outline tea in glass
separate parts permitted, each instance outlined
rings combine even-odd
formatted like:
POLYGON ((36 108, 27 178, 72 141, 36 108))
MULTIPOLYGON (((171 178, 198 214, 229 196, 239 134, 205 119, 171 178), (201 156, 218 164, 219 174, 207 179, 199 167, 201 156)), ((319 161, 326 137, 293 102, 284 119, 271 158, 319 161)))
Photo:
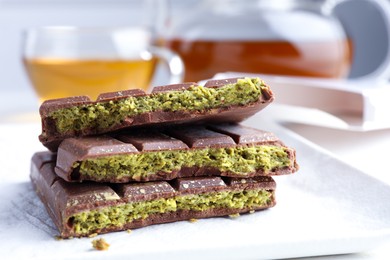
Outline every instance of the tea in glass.
POLYGON ((31 82, 41 102, 48 99, 60 98, 72 96, 86 95, 95 100, 99 94, 130 89, 148 89, 155 74, 158 62, 165 63, 169 70, 170 76, 166 84, 180 83, 183 78, 183 65, 181 59, 169 49, 154 46, 151 33, 148 29, 141 27, 111 28, 86 28, 64 27, 45 27, 26 31, 23 61, 31 82))
POLYGON ((24 62, 29 77, 41 101, 61 97, 84 95, 86 94, 95 100, 100 93, 137 88, 147 90, 152 79, 157 62, 157 58, 154 57, 148 60, 134 60, 84 59, 54 59, 47 58, 25 59, 24 62))
POLYGON ((241 72, 314 77, 335 78, 347 77, 352 61, 352 56, 350 51, 346 51, 352 49, 352 44, 350 40, 299 42, 294 42, 270 40, 265 41, 255 40, 248 41, 238 40, 195 40, 173 39, 165 41, 165 46, 170 48, 181 56, 184 62, 186 70, 185 75, 185 81, 195 81, 210 78, 217 73, 230 71, 241 72))

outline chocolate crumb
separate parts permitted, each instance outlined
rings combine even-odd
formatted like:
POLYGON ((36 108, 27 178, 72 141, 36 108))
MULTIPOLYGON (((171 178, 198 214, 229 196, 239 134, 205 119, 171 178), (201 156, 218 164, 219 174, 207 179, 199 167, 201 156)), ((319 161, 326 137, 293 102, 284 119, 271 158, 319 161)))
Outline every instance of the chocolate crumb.
POLYGON ((104 250, 108 250, 108 249, 110 245, 103 239, 105 238, 101 238, 99 239, 94 239, 92 242, 93 248, 96 248, 94 249, 102 251, 104 250))
POLYGON ((59 241, 64 239, 62 237, 57 235, 56 237, 55 235, 55 240, 59 241))
POLYGON ((239 217, 241 215, 238 213, 234 214, 229 215, 229 217, 234 219, 239 217))

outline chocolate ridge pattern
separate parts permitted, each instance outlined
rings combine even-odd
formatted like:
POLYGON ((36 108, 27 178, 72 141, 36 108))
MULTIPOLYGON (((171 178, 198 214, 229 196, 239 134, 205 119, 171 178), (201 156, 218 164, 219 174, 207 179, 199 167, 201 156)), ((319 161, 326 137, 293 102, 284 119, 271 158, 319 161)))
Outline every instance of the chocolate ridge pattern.
MULTIPOLYGON (((63 141, 58 150, 57 162, 55 172, 66 181, 83 181, 88 180, 100 182, 123 183, 133 181, 143 181, 170 180, 176 178, 211 175, 246 178, 263 175, 278 175, 291 174, 297 171, 299 167, 296 161, 295 150, 284 145, 273 133, 243 126, 238 124, 222 124, 220 125, 196 126, 178 126, 160 131, 124 132, 114 136, 105 136, 74 138, 69 138, 63 141), (168 171, 147 172, 140 176, 121 176, 115 175, 103 176, 99 174, 93 175, 80 173, 80 165, 83 161, 100 158, 107 158, 120 155, 124 156, 134 154, 146 154, 154 152, 178 151, 178 158, 187 150, 200 150, 210 148, 222 148, 252 147, 254 146, 281 146, 288 156, 289 165, 282 167, 274 168, 267 170, 260 168, 250 172, 233 172, 224 170, 220 167, 190 166, 168 171)), ((160 162, 156 161, 156 168, 160 167, 160 162)), ((135 165, 128 165, 127 168, 134 168, 135 165)))
MULTIPOLYGON (((150 96, 156 93, 182 91, 187 89, 197 83, 186 83, 154 87, 150 94, 146 93, 142 90, 138 89, 108 93, 103 93, 98 97, 96 101, 92 101, 88 96, 81 96, 50 100, 45 101, 40 107, 40 111, 42 126, 42 132, 38 139, 51 151, 56 151, 62 140, 69 137, 93 135, 107 133, 127 128, 146 126, 156 126, 178 124, 195 124, 214 123, 239 122, 251 116, 264 108, 275 99, 270 88, 262 80, 261 94, 258 99, 253 102, 243 105, 239 105, 221 106, 213 108, 201 110, 160 111, 146 112, 132 116, 128 116, 118 124, 113 125, 104 129, 99 129, 95 127, 69 131, 62 133, 56 128, 56 121, 51 115, 54 111, 65 108, 78 107, 86 106, 92 104, 114 102, 131 97, 150 96)), ((207 81, 204 87, 209 88, 219 88, 229 84, 236 83, 240 78, 230 78, 232 79, 214 80, 207 81)))
POLYGON ((200 177, 177 179, 170 182, 161 181, 155 182, 124 184, 76 183, 68 183, 54 174, 54 165, 55 155, 48 152, 35 153, 32 159, 32 164, 30 177, 36 191, 58 229, 62 238, 79 237, 102 233, 138 228, 150 225, 193 219, 223 216, 233 214, 251 212, 272 207, 276 204, 274 195, 276 184, 271 177, 263 176, 248 179, 211 177, 200 177), (189 209, 185 209, 160 213, 154 213, 144 218, 140 217, 121 225, 108 225, 98 229, 90 230, 86 232, 78 232, 74 227, 72 221, 75 214, 97 210, 97 212, 111 206, 121 205, 128 203, 150 201, 158 199, 189 195, 210 194, 214 192, 231 191, 248 192, 254 190, 261 190, 268 194, 269 198, 262 205, 248 206, 244 205, 239 208, 212 208, 204 210, 193 210, 189 204, 189 209))

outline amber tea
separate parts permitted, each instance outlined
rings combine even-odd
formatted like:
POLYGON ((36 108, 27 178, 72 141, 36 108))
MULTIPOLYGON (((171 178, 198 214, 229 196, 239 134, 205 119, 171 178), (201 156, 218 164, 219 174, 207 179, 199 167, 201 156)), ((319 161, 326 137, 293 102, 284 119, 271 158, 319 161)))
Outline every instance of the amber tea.
POLYGON ((183 78, 183 64, 180 58, 174 53, 166 48, 154 46, 152 33, 148 28, 135 26, 114 28, 98 27, 79 28, 79 27, 54 26, 31 29, 26 31, 23 40, 23 60, 26 71, 40 102, 45 100, 73 96, 85 95, 94 100, 102 93, 113 92, 131 89, 139 89, 148 90, 155 75, 157 64, 166 66, 171 76, 159 84, 173 84, 181 82, 183 78))
POLYGON ((149 60, 130 60, 80 59, 79 60, 73 59, 35 58, 37 59, 25 59, 24 62, 28 75, 38 95, 41 102, 47 99, 81 95, 87 95, 94 99, 101 93, 130 89, 134 88, 147 89, 153 76, 157 61, 156 57, 149 60))
POLYGON ((230 71, 241 72, 286 75, 332 78, 338 78, 347 76, 352 60, 351 47, 351 41, 347 40, 343 41, 316 41, 306 42, 268 41, 263 40, 259 41, 206 40, 197 40, 193 41, 180 39, 166 40, 164 45, 176 52, 182 57, 185 65, 185 81, 196 81, 209 78, 217 73, 230 71))

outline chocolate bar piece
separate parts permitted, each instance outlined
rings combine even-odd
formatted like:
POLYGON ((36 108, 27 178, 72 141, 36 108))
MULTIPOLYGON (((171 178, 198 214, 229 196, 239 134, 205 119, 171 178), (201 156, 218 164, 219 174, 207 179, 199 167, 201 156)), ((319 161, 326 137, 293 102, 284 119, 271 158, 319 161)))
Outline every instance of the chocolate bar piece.
POLYGON ((127 131, 114 136, 101 136, 74 138, 69 138, 63 141, 58 150, 57 164, 54 171, 66 181, 77 181, 90 180, 99 182, 123 183, 133 181, 169 180, 176 178, 211 175, 217 176, 240 177, 244 178, 262 175, 272 175, 291 174, 298 169, 295 154, 295 150, 286 146, 272 133, 235 124, 220 124, 222 125, 199 126, 178 126, 161 131, 145 130, 141 132, 127 131))
POLYGON ((42 121, 42 132, 39 138, 42 143, 52 151, 56 151, 60 142, 67 137, 83 136, 106 133, 121 129, 138 126, 162 125, 183 123, 228 122, 239 122, 254 114, 272 102, 274 98, 270 89, 260 78, 234 78, 222 80, 210 80, 203 86, 193 83, 187 83, 155 87, 149 95, 140 89, 101 94, 96 101, 92 101, 86 96, 72 97, 45 101, 40 108, 40 113, 42 121))
POLYGON ((60 232, 60 236, 64 238, 88 236, 94 234, 138 228, 150 225, 185 220, 214 217, 255 211, 272 207, 276 204, 274 193, 276 185, 273 179, 267 176, 261 176, 247 179, 212 177, 197 177, 178 179, 168 182, 164 181, 139 183, 113 184, 88 182, 80 183, 69 183, 58 177, 54 172, 54 156, 48 152, 43 152, 33 155, 32 164, 30 178, 37 193, 60 232))

